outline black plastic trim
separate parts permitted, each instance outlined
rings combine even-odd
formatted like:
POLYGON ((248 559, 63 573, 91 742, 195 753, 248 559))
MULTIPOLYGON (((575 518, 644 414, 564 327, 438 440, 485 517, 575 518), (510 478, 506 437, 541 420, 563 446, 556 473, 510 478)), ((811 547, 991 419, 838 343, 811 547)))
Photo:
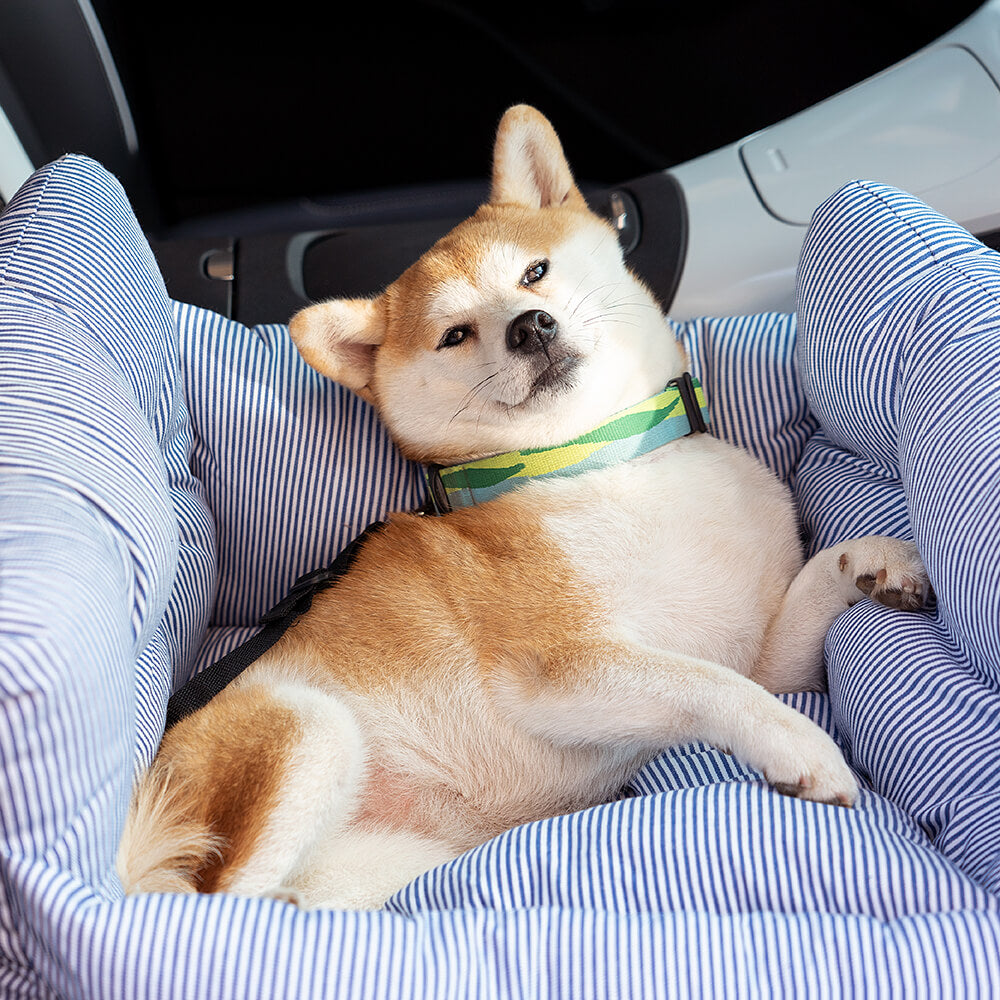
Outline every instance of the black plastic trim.
MULTIPOLYGON (((308 299, 376 295, 465 216, 461 216, 345 229, 318 235, 314 241, 302 249, 302 289, 308 299)), ((623 191, 629 214, 638 212, 638 219, 630 219, 620 237, 626 251, 626 261, 651 289, 665 310, 670 306, 679 284, 687 241, 687 214, 680 186, 670 174, 654 173, 610 189, 590 193, 587 200, 594 211, 611 218, 612 196, 623 191)))
POLYGON ((148 238, 168 293, 172 298, 216 312, 228 317, 232 315, 232 300, 235 281, 225 281, 209 278, 204 265, 207 257, 217 251, 233 252, 235 242, 229 238, 213 239, 204 237, 164 240, 148 238))
POLYGON ((635 249, 626 256, 627 263, 648 286, 658 300, 664 312, 668 312, 680 283, 687 251, 688 229, 687 209, 680 183, 670 173, 658 172, 624 183, 621 187, 632 195, 639 208, 640 216, 640 237, 635 249))
POLYGON ((0 5, 0 66, 4 67, 0 87, 5 107, 13 109, 12 123, 28 155, 37 166, 70 152, 81 152, 93 157, 121 180, 139 217, 147 225, 156 218, 154 193, 141 162, 128 108, 111 79, 118 76, 106 47, 100 25, 77 0, 1 0, 0 5))
MULTIPOLYGON (((218 311, 247 325, 288 321, 294 312, 314 301, 337 297, 375 296, 440 238, 470 213, 467 204, 452 204, 453 214, 442 210, 433 216, 399 221, 380 207, 380 222, 303 231, 261 232, 231 238, 192 237, 152 242, 172 296, 218 311), (205 275, 202 263, 205 253, 217 249, 233 250, 235 263, 233 282, 212 281, 205 275)), ((608 189, 587 191, 590 207, 616 224, 627 264, 648 285, 665 311, 670 307, 681 278, 687 242, 687 212, 679 183, 668 173, 654 173, 608 189)))
POLYGON ((982 243, 994 250, 1000 251, 1000 229, 995 230, 991 230, 985 233, 972 234, 982 243))
POLYGON ((303 258, 303 288, 309 298, 372 296, 394 280, 441 237, 466 217, 466 215, 431 220, 395 223, 339 230, 319 237, 306 249, 303 258))

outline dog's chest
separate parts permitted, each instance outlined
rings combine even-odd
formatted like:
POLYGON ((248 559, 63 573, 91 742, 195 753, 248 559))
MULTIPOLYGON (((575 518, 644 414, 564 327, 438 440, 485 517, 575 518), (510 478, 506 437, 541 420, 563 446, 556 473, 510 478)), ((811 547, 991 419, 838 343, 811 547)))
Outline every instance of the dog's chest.
POLYGON ((717 661, 748 673, 767 623, 800 563, 797 525, 787 489, 751 457, 705 435, 677 443, 634 462, 582 476, 565 484, 539 483, 535 489, 542 530, 555 541, 583 585, 594 594, 609 627, 630 640, 717 661))

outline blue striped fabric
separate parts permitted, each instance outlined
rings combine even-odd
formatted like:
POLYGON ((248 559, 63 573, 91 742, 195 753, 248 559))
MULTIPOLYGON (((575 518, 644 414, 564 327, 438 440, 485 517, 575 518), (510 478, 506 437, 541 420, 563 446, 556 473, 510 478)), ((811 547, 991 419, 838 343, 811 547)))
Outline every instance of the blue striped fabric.
POLYGON ((796 472, 797 493, 814 545, 873 530, 916 539, 939 602, 933 612, 911 618, 888 614, 866 601, 838 622, 827 643, 836 720, 850 747, 853 763, 878 789, 906 808, 947 857, 997 893, 1000 887, 1000 547, 1000 257, 910 195, 882 185, 856 181, 819 209, 804 247, 799 277, 799 358, 810 406, 822 425, 796 472))
POLYGON ((218 526, 219 585, 213 616, 214 625, 251 625, 284 594, 298 576, 328 562, 368 524, 390 510, 412 510, 423 503, 422 475, 400 457, 369 405, 305 365, 283 326, 261 326, 251 329, 190 305, 175 304, 186 385, 198 387, 187 399, 196 433, 190 466, 204 487, 218 526))
POLYGON ((181 348, 182 372, 195 433, 190 466, 203 486, 217 525, 218 585, 210 631, 194 666, 200 670, 249 636, 261 614, 283 597, 298 576, 331 562, 337 553, 369 524, 391 510, 411 510, 424 503, 423 479, 417 468, 400 457, 369 405, 304 364, 283 326, 259 326, 252 330, 211 312, 176 302, 174 308, 181 348))
POLYGON ((687 353, 693 374, 705 385, 714 433, 748 450, 787 481, 817 425, 807 406, 795 361, 796 315, 771 313, 743 317, 703 318, 675 325, 675 333, 687 353))
POLYGON ((168 301, 149 250, 115 181, 87 161, 68 160, 35 176, 7 209, 0 225, 0 697, 4 706, 0 734, 3 903, 0 907, 0 985, 7 995, 34 994, 32 983, 57 960, 48 928, 68 918, 65 909, 53 909, 55 884, 73 885, 76 896, 98 902, 121 894, 112 870, 115 831, 122 821, 134 766, 162 731, 162 703, 176 674, 185 674, 205 628, 214 578, 213 523, 201 487, 186 465, 191 434, 178 373, 176 331, 168 301))
MULTIPOLYGON (((834 695, 789 695, 794 706, 847 735, 860 769, 875 785, 852 811, 783 799, 726 754, 703 745, 675 748, 648 764, 621 802, 518 828, 417 879, 378 913, 301 912, 283 903, 223 896, 122 896, 112 865, 134 766, 153 752, 169 687, 237 639, 297 573, 321 562, 385 506, 413 506, 420 482, 392 450, 367 409, 302 367, 282 326, 247 329, 192 307, 169 303, 119 185, 90 160, 71 156, 37 173, 0 222, 0 996, 31 998, 380 998, 504 998, 994 996, 1000 991, 1000 898, 989 887, 993 838, 972 789, 990 769, 980 735, 993 723, 975 682, 986 670, 961 643, 991 606, 893 620, 901 633, 882 628, 875 672, 854 656, 857 628, 870 622, 859 604, 830 637, 834 695), (944 751, 972 755, 948 800, 920 780, 934 743, 933 725, 957 711, 964 728, 944 751), (891 728, 872 704, 931 705, 927 718, 891 728), (906 696, 895 646, 913 652, 906 696), (957 674, 937 686, 946 656, 957 674), (925 628, 919 648, 905 630, 925 628)), ((714 402, 714 424, 788 476, 815 428, 792 363, 796 329, 792 316, 691 322, 677 328, 714 402)), ((824 279, 826 264, 805 274, 804 294, 824 279)), ((815 315, 806 314, 805 337, 812 344, 815 315)), ((933 461, 917 448, 916 469, 933 461)))

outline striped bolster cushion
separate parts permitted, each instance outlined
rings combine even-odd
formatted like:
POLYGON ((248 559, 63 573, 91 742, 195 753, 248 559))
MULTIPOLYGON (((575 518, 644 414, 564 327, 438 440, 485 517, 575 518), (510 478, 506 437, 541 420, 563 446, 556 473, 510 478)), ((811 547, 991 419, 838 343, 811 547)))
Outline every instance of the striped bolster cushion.
POLYGON ((251 329, 190 304, 174 303, 183 378, 195 432, 190 466, 203 486, 217 525, 218 584, 211 624, 191 669, 201 670, 252 634, 259 616, 285 595, 298 576, 329 563, 348 542, 389 510, 411 510, 424 502, 423 481, 418 469, 399 455, 369 404, 314 372, 302 360, 283 325, 265 325, 251 329))
MULTIPOLYGON (((728 756, 704 746, 678 748, 652 762, 623 801, 517 829, 416 880, 378 913, 300 912, 284 903, 219 896, 121 896, 112 863, 135 764, 153 753, 168 689, 242 632, 298 572, 324 560, 384 506, 411 506, 419 497, 419 482, 390 447, 367 409, 302 367, 281 325, 251 330, 168 299, 121 189, 94 162, 73 156, 38 171, 0 220, 0 886, 0 995, 27 998, 307 998, 815 996, 912 988, 936 995, 990 995, 1000 988, 1000 902, 932 845, 931 833, 891 799, 868 791, 852 811, 782 799, 728 756)), ((714 425, 788 476, 817 426, 795 377, 792 316, 693 322, 677 328, 713 401, 714 425)), ((827 698, 794 696, 793 704, 830 726, 832 705, 827 698)), ((934 704, 940 716, 954 703, 949 691, 934 704)), ((835 705, 850 734, 857 720, 835 705)))
POLYGON ((849 748, 853 765, 879 791, 903 806, 944 854, 994 892, 1000 892, 1000 356, 1000 256, 913 197, 883 185, 857 181, 840 191, 816 212, 798 271, 799 364, 807 397, 821 428, 810 440, 796 474, 796 491, 814 547, 870 531, 916 539, 937 597, 937 607, 927 614, 901 616, 864 601, 839 620, 828 639, 827 654, 836 723, 849 748))

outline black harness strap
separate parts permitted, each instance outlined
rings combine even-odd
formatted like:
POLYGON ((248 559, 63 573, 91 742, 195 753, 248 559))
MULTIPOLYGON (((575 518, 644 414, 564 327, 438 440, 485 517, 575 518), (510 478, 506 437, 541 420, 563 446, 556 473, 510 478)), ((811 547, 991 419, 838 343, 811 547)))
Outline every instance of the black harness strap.
POLYGON ((374 534, 385 527, 385 522, 374 522, 342 550, 329 566, 305 574, 296 581, 289 593, 259 619, 262 628, 243 643, 193 677, 173 694, 168 701, 165 730, 205 705, 247 667, 269 650, 282 636, 297 618, 309 610, 316 593, 333 585, 347 572, 364 543, 374 534))

